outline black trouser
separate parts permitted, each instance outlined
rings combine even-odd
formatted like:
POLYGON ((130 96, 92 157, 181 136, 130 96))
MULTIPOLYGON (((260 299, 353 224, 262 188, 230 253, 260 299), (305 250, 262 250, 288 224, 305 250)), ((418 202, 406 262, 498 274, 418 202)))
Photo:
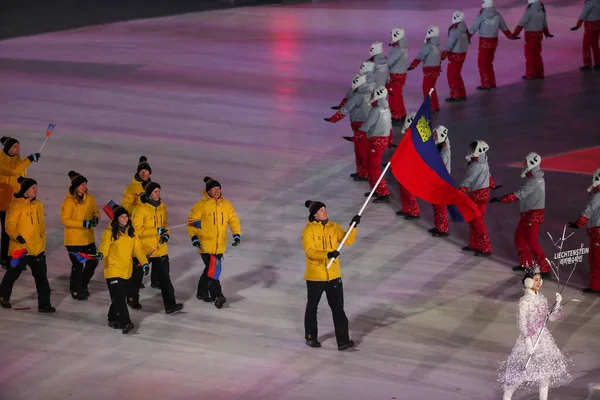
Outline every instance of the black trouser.
POLYGON ((0 222, 2 230, 0 237, 0 263, 5 265, 9 263, 9 258, 8 251, 10 239, 9 235, 6 233, 5 229, 6 211, 0 211, 0 222))
POLYGON ((4 301, 8 302, 11 296, 14 283, 19 277, 22 271, 25 270, 26 265, 28 265, 34 278, 38 295, 38 307, 42 308, 51 307, 50 296, 51 292, 47 276, 46 258, 44 252, 36 256, 32 256, 28 255, 22 258, 19 264, 13 268, 10 263, 0 285, 0 298, 4 301))
POLYGON ((160 257, 150 258, 149 260, 152 264, 152 268, 153 274, 156 270, 156 278, 160 287, 165 311, 175 306, 176 302, 174 290, 170 277, 170 264, 168 255, 160 257))
POLYGON ((160 274, 161 276, 160 267, 158 267, 158 269, 155 262, 151 262, 151 269, 150 273, 151 281, 151 286, 158 287, 160 287, 161 283, 161 282, 160 274))
POLYGON ((341 277, 330 281, 306 281, 307 287, 307 302, 305 316, 305 339, 318 339, 317 310, 323 292, 326 293, 327 300, 332 312, 336 338, 338 345, 349 342, 348 321, 343 308, 343 287, 341 277))
MULTIPOLYGON (((206 253, 202 253, 201 256, 204 263, 205 267, 201 276, 198 283, 197 296, 204 297, 208 293, 213 300, 219 297, 223 297, 222 288, 219 280, 216 280, 209 277, 208 274, 210 263, 211 254, 206 253)), ((222 261, 223 254, 216 254, 214 255, 218 260, 222 261)))
POLYGON ((80 252, 85 254, 89 254, 93 255, 97 253, 95 242, 84 246, 66 246, 67 251, 72 264, 70 279, 70 290, 71 294, 82 294, 87 288, 94 274, 95 270, 98 265, 98 260, 94 259, 87 260, 84 265, 79 261, 75 255, 71 254, 80 252))
POLYGON ((111 300, 111 304, 107 316, 109 322, 114 322, 119 323, 120 327, 124 327, 131 322, 126 302, 126 292, 125 288, 126 284, 126 280, 119 278, 111 278, 106 280, 111 300))
POLYGON ((143 270, 137 258, 133 258, 132 262, 133 266, 132 271, 132 275, 126 282, 125 288, 127 296, 127 301, 131 303, 135 303, 139 302, 139 298, 140 284, 143 278, 143 270))

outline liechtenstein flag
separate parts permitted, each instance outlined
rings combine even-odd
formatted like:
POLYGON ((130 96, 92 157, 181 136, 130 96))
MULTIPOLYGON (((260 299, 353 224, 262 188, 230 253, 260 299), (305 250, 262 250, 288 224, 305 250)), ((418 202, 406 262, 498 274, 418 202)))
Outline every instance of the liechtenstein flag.
POLYGON ((209 267, 207 273, 208 277, 215 280, 219 280, 220 275, 221 271, 221 259, 216 257, 216 256, 211 254, 210 256, 209 267))
POLYGON ((55 127, 55 124, 51 123, 50 123, 47 129, 46 133, 46 137, 49 137, 52 133, 55 127))
POLYGON ((73 252, 69 254, 71 254, 74 255, 81 264, 85 264, 88 261, 94 259, 94 258, 92 255, 80 252, 73 252))
POLYGON ((103 210, 110 220, 113 220, 114 216, 113 211, 113 207, 117 204, 112 200, 110 200, 103 208, 103 210))
POLYGON ((26 256, 28 252, 26 248, 22 248, 20 249, 14 250, 11 254, 11 262, 10 260, 11 267, 16 268, 24 257, 26 256))
POLYGON ((400 184, 417 197, 422 199, 432 204, 447 205, 452 220, 456 222, 470 221, 482 215, 474 202, 464 193, 455 187, 454 183, 444 164, 434 141, 431 125, 431 115, 430 96, 428 95, 418 111, 413 121, 398 146, 390 161, 393 174, 400 184))

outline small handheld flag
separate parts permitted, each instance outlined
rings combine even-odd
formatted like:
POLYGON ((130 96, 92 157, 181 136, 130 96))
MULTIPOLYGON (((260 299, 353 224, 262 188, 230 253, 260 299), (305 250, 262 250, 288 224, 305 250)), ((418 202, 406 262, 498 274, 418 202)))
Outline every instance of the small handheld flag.
POLYGON ((113 200, 110 200, 103 208, 103 210, 110 220, 112 220, 114 219, 113 208, 116 204, 113 200))
POLYGON ((11 267, 15 268, 19 265, 21 261, 27 254, 28 253, 26 248, 22 248, 16 250, 12 252, 11 257, 11 262, 10 260, 11 267))
POLYGON ((195 228, 200 229, 202 228, 201 224, 201 220, 195 220, 191 221, 188 221, 187 224, 195 228))
POLYGON ((52 136, 51 135, 54 129, 56 124, 54 124, 50 123, 47 129, 46 133, 46 137, 52 136))
POLYGON ((217 258, 216 256, 211 254, 210 256, 209 267, 207 273, 208 277, 215 280, 219 280, 220 275, 221 271, 221 259, 217 258))
POLYGON ((71 254, 77 258, 77 259, 81 264, 85 264, 87 261, 95 259, 94 258, 92 255, 80 252, 71 252, 68 254, 71 254))

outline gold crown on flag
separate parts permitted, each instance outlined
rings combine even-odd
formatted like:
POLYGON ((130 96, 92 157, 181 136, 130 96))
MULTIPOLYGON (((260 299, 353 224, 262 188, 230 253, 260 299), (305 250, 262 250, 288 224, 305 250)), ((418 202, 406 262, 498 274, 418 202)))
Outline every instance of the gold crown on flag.
POLYGON ((416 128, 423 142, 427 142, 432 136, 432 132, 430 127, 429 122, 423 115, 419 120, 416 125, 416 128))

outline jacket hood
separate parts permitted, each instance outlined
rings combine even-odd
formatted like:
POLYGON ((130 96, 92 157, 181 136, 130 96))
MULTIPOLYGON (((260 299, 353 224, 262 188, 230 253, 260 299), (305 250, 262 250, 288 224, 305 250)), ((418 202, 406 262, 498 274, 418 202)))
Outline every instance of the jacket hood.
POLYGON ((408 48, 408 44, 405 36, 398 41, 390 45, 393 47, 398 47, 402 49, 406 49, 408 48))
POLYGON ((441 41, 439 37, 440 36, 435 36, 437 37, 431 37, 433 38, 426 39, 426 43, 427 42, 434 46, 441 46, 441 41))

